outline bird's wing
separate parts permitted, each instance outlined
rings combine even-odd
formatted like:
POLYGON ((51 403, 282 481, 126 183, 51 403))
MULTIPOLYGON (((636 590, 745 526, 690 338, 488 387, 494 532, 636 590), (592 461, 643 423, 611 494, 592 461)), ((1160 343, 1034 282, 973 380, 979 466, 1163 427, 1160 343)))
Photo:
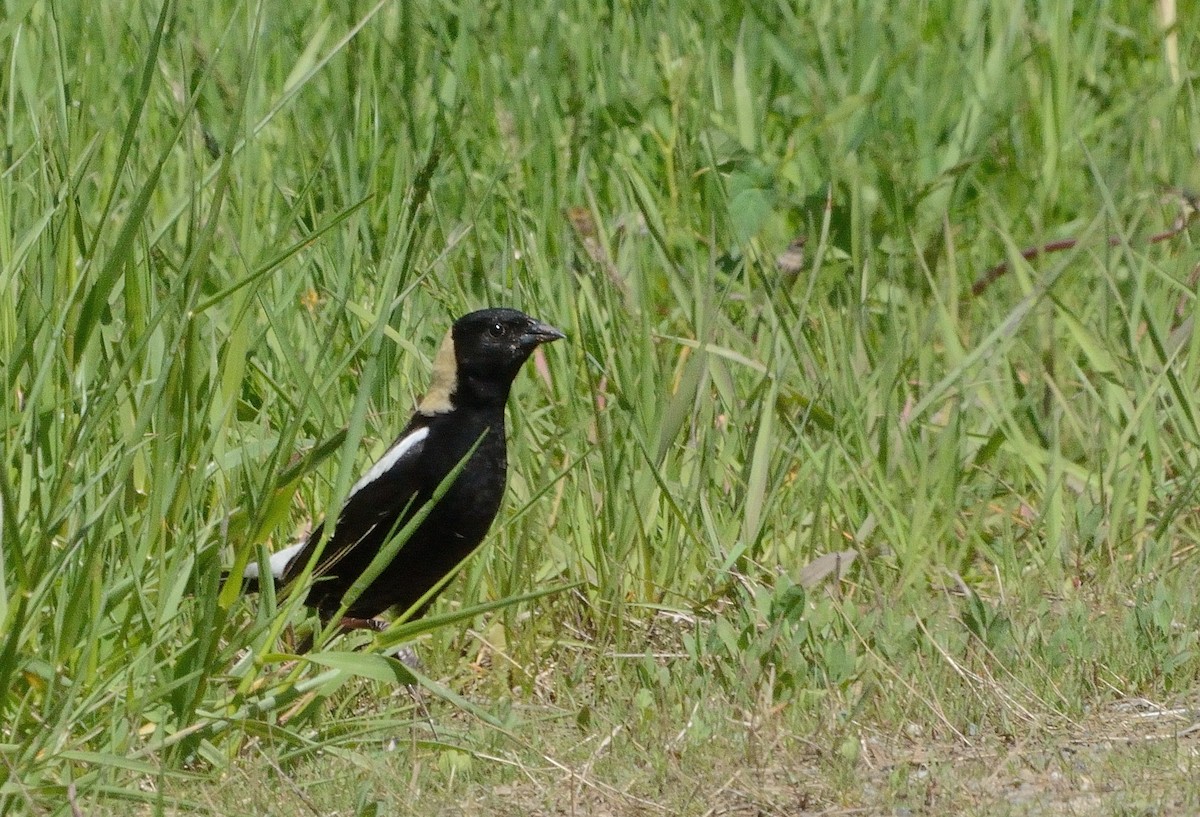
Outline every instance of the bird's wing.
MULTIPOLYGON (((314 570, 314 576, 327 575, 361 541, 377 537, 381 540, 389 533, 395 521, 421 486, 417 468, 429 430, 418 415, 385 453, 352 487, 337 518, 337 523, 314 570)), ((313 530, 301 549, 288 562, 279 579, 284 585, 299 576, 309 561, 321 540, 324 524, 313 530)), ((368 564, 373 554, 363 554, 368 564)))

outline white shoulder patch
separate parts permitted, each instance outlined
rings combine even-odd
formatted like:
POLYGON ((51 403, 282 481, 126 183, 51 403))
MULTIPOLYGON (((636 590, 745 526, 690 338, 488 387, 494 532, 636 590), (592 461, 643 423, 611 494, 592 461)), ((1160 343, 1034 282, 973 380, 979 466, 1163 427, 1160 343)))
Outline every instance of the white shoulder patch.
MULTIPOLYGON (((268 561, 269 570, 276 579, 281 579, 288 565, 292 560, 304 547, 306 543, 303 539, 301 542, 283 549, 271 555, 268 561)), ((259 578, 259 568, 258 561, 248 563, 243 573, 243 578, 259 578)))
POLYGON ((423 427, 412 432, 395 443, 352 487, 347 498, 352 496, 388 472, 429 435, 429 427, 423 427))

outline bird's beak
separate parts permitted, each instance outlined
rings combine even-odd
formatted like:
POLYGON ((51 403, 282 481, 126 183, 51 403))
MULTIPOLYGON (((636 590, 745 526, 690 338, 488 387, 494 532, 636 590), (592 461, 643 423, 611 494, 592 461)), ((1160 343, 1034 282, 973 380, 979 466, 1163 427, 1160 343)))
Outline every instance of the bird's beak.
POLYGON ((566 337, 564 333, 558 329, 548 324, 540 322, 535 322, 533 326, 529 327, 524 334, 523 340, 533 345, 538 345, 555 341, 566 337))

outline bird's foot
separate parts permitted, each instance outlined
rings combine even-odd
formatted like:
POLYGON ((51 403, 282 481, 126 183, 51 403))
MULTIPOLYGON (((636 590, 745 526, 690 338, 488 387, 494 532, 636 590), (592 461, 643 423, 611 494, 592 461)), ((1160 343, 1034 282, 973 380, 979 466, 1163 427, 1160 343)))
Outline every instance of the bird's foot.
MULTIPOLYGON (((344 633, 356 630, 370 630, 374 632, 381 632, 387 628, 389 622, 382 619, 372 618, 343 617, 339 622, 339 630, 344 633)), ((409 646, 401 646, 391 654, 407 667, 421 672, 424 668, 423 663, 413 647, 409 646)))
POLYGON ((419 672, 424 671, 425 667, 419 656, 414 648, 410 646, 405 645, 399 647, 392 653, 394 657, 411 670, 415 670, 419 672))

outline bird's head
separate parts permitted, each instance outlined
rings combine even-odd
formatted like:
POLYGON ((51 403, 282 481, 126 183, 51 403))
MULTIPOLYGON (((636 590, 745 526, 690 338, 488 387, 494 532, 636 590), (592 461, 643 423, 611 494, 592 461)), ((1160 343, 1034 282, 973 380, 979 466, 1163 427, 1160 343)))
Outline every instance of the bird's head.
POLYGON ((468 395, 474 400, 503 405, 512 382, 522 365, 539 345, 564 338, 563 332, 517 310, 506 308, 491 308, 470 313, 458 319, 447 334, 435 359, 430 388, 417 409, 424 414, 436 414, 450 411, 460 400, 468 395))

